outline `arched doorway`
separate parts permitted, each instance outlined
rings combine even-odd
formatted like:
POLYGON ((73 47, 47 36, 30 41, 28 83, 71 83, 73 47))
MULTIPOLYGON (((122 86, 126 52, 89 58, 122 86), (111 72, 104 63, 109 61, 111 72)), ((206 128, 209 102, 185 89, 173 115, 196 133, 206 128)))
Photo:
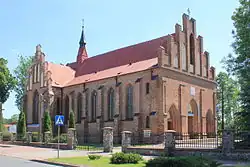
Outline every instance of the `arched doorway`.
POLYGON ((189 104, 188 107, 188 133, 190 134, 197 133, 199 129, 198 124, 198 107, 196 101, 192 99, 189 104))
POLYGON ((214 124, 215 126, 214 120, 213 113, 211 109, 209 109, 206 114, 206 132, 208 136, 214 135, 212 134, 216 131, 215 130, 214 124))
POLYGON ((33 112, 32 110, 33 114, 33 119, 32 123, 34 124, 38 124, 39 122, 39 95, 37 90, 36 90, 33 95, 33 112))
POLYGON ((169 114, 167 126, 168 126, 168 130, 175 130, 177 132, 181 132, 180 121, 180 114, 176 107, 174 106, 176 105, 172 105, 169 110, 168 112, 169 114))

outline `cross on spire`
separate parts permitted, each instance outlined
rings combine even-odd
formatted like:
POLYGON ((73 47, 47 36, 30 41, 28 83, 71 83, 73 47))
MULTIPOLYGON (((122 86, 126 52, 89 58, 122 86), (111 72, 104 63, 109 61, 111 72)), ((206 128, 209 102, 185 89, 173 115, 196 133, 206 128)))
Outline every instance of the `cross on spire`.
POLYGON ((82 19, 82 32, 81 37, 79 42, 80 48, 84 46, 85 46, 86 42, 85 41, 84 26, 84 19, 82 19))
POLYGON ((189 7, 187 10, 189 16, 190 16, 190 12, 191 14, 189 7))

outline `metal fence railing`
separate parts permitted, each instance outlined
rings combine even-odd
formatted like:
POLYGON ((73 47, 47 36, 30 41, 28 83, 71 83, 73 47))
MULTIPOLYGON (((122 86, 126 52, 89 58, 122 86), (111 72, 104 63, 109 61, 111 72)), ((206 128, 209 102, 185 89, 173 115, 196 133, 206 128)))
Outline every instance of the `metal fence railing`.
POLYGON ((250 149, 250 131, 235 131, 234 134, 234 148, 237 149, 250 149))
POLYGON ((175 147, 178 148, 196 149, 216 149, 220 147, 222 143, 222 139, 221 136, 215 133, 214 134, 192 133, 194 134, 186 133, 178 133, 176 134, 175 135, 175 147))

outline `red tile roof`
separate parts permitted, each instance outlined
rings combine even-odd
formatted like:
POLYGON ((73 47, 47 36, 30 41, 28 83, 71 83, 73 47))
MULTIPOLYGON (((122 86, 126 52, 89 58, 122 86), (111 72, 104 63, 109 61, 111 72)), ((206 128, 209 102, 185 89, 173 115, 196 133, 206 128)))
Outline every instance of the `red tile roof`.
POLYGON ((107 69, 116 67, 131 63, 132 63, 157 57, 157 53, 156 55, 157 50, 162 43, 164 41, 165 41, 167 36, 163 36, 163 37, 133 45, 119 49, 109 52, 92 57, 89 58, 85 60, 77 70, 76 73, 76 77, 79 76, 92 73, 98 71, 106 70, 107 69))
POLYGON ((79 65, 75 62, 67 64, 67 66, 57 65, 50 62, 48 66, 52 73, 53 86, 59 87, 76 85, 81 83, 94 81, 106 78, 113 77, 117 75, 117 73, 121 72, 120 76, 121 75, 137 72, 148 69, 157 64, 157 50, 162 44, 166 40, 167 36, 164 36, 159 38, 137 44, 119 49, 109 52, 88 58, 79 65), (130 65, 128 64, 133 63, 130 65))
POLYGON ((48 71, 51 71, 52 85, 52 86, 59 87, 63 87, 65 85, 75 77, 75 71, 71 68, 67 66, 56 64, 49 62, 48 65, 48 71))
POLYGON ((119 75, 123 75, 136 72, 142 71, 148 69, 157 64, 158 60, 157 58, 153 58, 151 59, 145 60, 134 63, 133 63, 130 65, 128 64, 100 71, 96 73, 92 73, 83 75, 75 78, 66 85, 64 86, 70 86, 80 84, 86 82, 90 82, 107 78, 113 77, 118 75, 119 72, 119 75))

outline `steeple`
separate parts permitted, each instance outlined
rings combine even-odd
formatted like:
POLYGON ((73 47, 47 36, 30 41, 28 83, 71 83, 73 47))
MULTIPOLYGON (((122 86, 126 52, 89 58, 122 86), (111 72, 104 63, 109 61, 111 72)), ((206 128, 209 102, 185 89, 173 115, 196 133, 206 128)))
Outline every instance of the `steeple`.
POLYGON ((85 35, 84 32, 84 23, 83 21, 82 30, 81 37, 79 42, 79 46, 77 58, 77 63, 80 64, 84 62, 84 60, 88 58, 87 52, 86 49, 85 35))
POLYGON ((82 23, 83 21, 82 26, 82 30, 81 37, 79 42, 79 46, 80 48, 86 45, 85 39, 84 28, 84 18, 83 20, 82 23))

